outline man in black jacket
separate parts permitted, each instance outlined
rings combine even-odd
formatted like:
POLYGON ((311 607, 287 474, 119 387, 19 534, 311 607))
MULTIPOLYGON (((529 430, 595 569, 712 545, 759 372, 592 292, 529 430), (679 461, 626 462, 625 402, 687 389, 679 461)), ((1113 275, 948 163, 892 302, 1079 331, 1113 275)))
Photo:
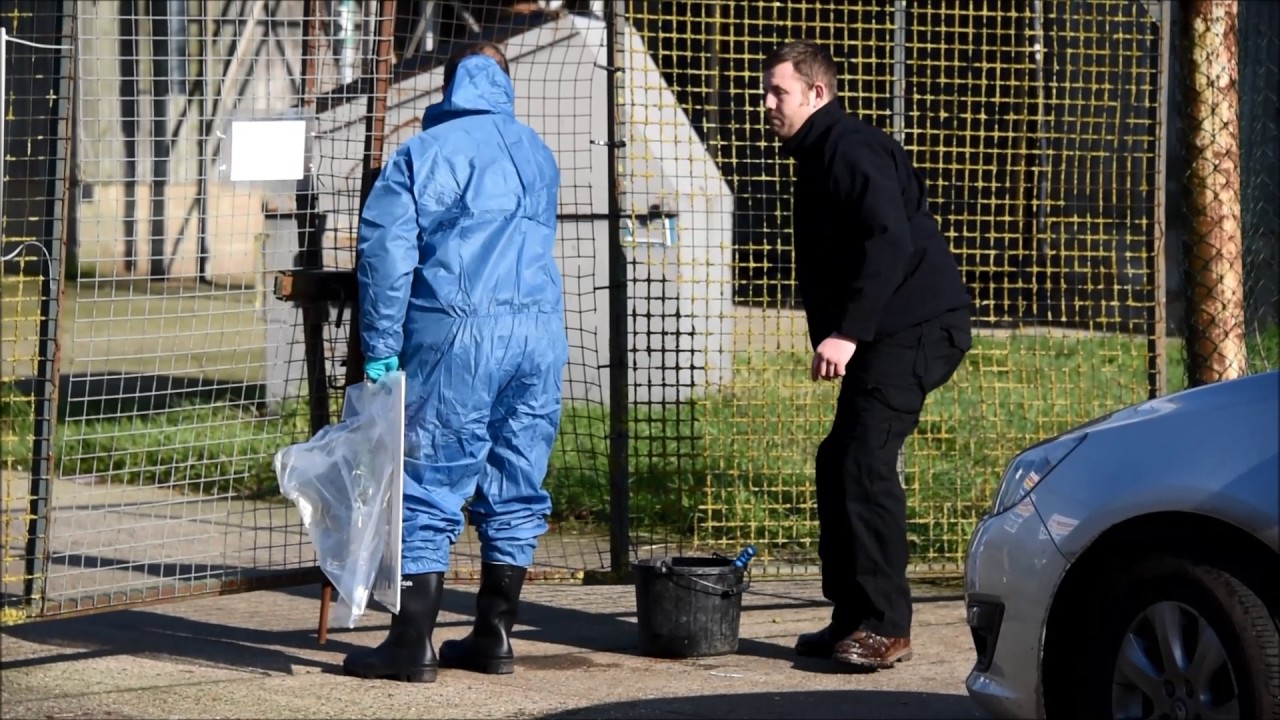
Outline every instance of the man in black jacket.
POLYGON ((969 296, 947 242, 927 206, 926 189, 903 147, 887 134, 846 113, 837 96, 835 62, 825 50, 812 42, 792 42, 779 47, 763 63, 767 121, 782 141, 782 152, 795 160, 793 227, 796 277, 813 347, 811 379, 842 379, 835 419, 817 454, 815 467, 820 531, 819 546, 824 596, 834 604, 830 625, 800 636, 795 649, 799 655, 826 658, 867 669, 881 669, 910 658, 911 596, 906 574, 908 555, 905 493, 898 476, 897 459, 906 439, 916 428, 927 394, 949 381, 971 346, 969 296))

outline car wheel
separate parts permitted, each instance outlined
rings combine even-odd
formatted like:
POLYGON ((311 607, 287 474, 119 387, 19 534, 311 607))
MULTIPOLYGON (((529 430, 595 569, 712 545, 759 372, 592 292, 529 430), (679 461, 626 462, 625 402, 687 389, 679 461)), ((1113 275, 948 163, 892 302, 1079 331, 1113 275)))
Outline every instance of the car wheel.
POLYGON ((1083 698, 1088 704, 1087 716, 1121 719, 1213 720, 1231 718, 1280 718, 1280 631, 1264 602, 1238 579, 1222 570, 1174 557, 1147 557, 1102 582, 1108 599, 1099 606, 1092 650, 1083 658, 1090 666, 1083 675, 1088 679, 1083 698))

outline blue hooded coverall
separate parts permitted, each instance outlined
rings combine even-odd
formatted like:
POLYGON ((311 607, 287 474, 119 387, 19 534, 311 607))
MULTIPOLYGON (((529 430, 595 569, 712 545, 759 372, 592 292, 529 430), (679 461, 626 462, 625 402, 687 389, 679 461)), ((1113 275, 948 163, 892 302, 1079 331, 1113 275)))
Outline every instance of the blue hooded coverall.
POLYGON ((462 506, 471 498, 470 517, 478 531, 483 562, 529 567, 552 504, 542 485, 560 420, 562 372, 568 356, 561 277, 554 256, 559 171, 552 152, 533 130, 515 119, 513 83, 494 59, 477 54, 461 61, 442 101, 426 109, 422 132, 405 142, 385 164, 364 205, 358 232, 359 323, 363 353, 371 360, 398 357, 407 380, 402 568, 404 575, 447 571, 451 547, 463 530, 462 506))

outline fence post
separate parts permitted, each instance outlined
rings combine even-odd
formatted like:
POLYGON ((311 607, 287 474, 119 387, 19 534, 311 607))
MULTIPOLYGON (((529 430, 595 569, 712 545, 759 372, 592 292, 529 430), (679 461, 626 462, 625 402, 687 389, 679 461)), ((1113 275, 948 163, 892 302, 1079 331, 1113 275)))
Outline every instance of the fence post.
POLYGON ((1171 61, 1173 8, 1162 2, 1149 2, 1148 7, 1158 28, 1156 111, 1156 158, 1153 213, 1155 221, 1151 232, 1147 234, 1145 268, 1151 279, 1152 301, 1148 311, 1147 352, 1148 398, 1164 396, 1168 390, 1168 349, 1167 246, 1169 235, 1169 215, 1167 199, 1169 138, 1170 124, 1168 115, 1170 107, 1171 61))
MULTIPOLYGON (((74 47, 59 45, 37 44, 41 51, 56 51, 60 55, 52 64, 58 86, 57 108, 50 111, 45 131, 52 142, 52 157, 46 157, 48 171, 43 174, 44 226, 39 239, 43 264, 40 275, 40 307, 36 342, 37 356, 35 373, 31 467, 29 481, 23 591, 30 616, 43 615, 48 548, 48 521, 55 450, 54 440, 57 413, 60 365, 60 344, 58 340, 58 321, 63 299, 63 263, 70 224, 69 193, 72 172, 74 107, 72 97, 74 47)), ((75 34, 75 6, 69 0, 55 4, 50 26, 58 40, 73 39, 75 34)), ((9 39, 0 27, 0 123, 6 119, 9 111, 7 92, 3 78, 8 73, 7 60, 9 39)), ((5 134, 0 131, 0 153, 7 153, 5 134)), ((0 165, 0 177, 6 171, 0 165)))
POLYGON ((607 0, 604 10, 605 33, 607 49, 606 126, 608 221, 609 385, 610 568, 615 577, 621 577, 629 567, 630 500, 628 448, 629 444, 628 421, 629 399, 627 313, 628 295, 626 257, 622 247, 620 227, 622 216, 619 199, 618 152, 626 143, 618 139, 618 105, 617 80, 622 71, 617 26, 625 13, 618 13, 619 0, 607 0))
POLYGON ((906 144, 906 94, 907 88, 906 65, 906 53, 908 26, 908 6, 906 0, 893 0, 893 43, 891 65, 892 86, 891 93, 891 134, 899 143, 906 144))
MULTIPOLYGON (((893 0, 893 44, 891 64, 891 134, 903 146, 907 146, 906 129, 906 94, 907 90, 906 59, 908 24, 908 6, 906 0, 893 0)), ((896 470, 900 484, 906 488, 907 448, 905 442, 898 452, 896 470)))
POLYGON ((1189 385, 1193 386, 1235 378, 1246 373, 1245 312, 1241 199, 1237 4, 1212 0, 1184 0, 1187 36, 1182 44, 1187 53, 1189 190, 1191 219, 1187 261, 1188 320, 1186 350, 1189 385))

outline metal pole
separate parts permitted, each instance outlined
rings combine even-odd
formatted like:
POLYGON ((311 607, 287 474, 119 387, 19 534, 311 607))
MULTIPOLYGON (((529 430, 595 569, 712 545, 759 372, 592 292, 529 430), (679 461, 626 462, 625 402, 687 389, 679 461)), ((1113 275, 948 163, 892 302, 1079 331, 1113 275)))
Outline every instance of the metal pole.
POLYGON ((171 93, 170 80, 172 72, 168 55, 172 42, 167 3, 160 0, 151 0, 145 7, 148 14, 148 27, 151 54, 149 72, 151 84, 151 130, 152 162, 150 202, 150 221, 148 263, 148 278, 153 281, 164 280, 168 274, 165 253, 167 206, 167 189, 170 171, 169 113, 171 106, 171 93))
POLYGON ((118 49, 120 65, 120 100, 124 201, 121 216, 124 233, 124 268, 131 275, 135 272, 138 260, 138 233, 137 206, 139 125, 140 121, 138 81, 140 63, 138 10, 139 4, 136 0, 120 0, 118 14, 118 49))
POLYGON ((899 143, 905 143, 906 50, 907 12, 907 0, 894 0, 894 30, 892 76, 892 134, 899 143))
MULTIPOLYGON (((708 45, 707 68, 708 76, 708 88, 705 101, 707 117, 705 125, 706 148, 713 162, 719 162, 720 137, 719 132, 721 123, 720 112, 720 43, 721 35, 720 12, 721 0, 714 0, 709 3, 707 22, 709 30, 707 41, 708 45)), ((732 13, 730 13, 730 21, 732 24, 732 13)))
POLYGON ((619 62, 617 25, 620 21, 617 7, 621 0, 610 0, 604 7, 607 52, 606 121, 608 223, 609 305, 610 431, 609 435, 610 517, 610 563, 612 573, 619 577, 629 568, 630 500, 628 447, 629 443, 628 422, 629 399, 628 384, 627 261, 621 242, 620 224, 622 217, 618 193, 618 150, 626 145, 618 139, 617 115, 619 62))
MULTIPOLYGON (((59 78, 58 103, 62 112, 52 113, 46 129, 51 138, 58 138, 60 120, 64 141, 54 146, 53 157, 47 158, 45 231, 41 232, 45 263, 41 277, 40 315, 37 334, 37 353, 33 435, 24 576, 24 595, 34 616, 43 614, 48 549, 47 540, 52 474, 55 452, 54 441, 61 346, 58 341, 58 318, 63 299, 62 268, 69 222, 67 202, 72 173, 74 106, 71 101, 74 76, 72 68, 73 48, 59 47, 62 54, 54 63, 54 77, 59 78), (61 201, 61 215, 56 211, 61 201)), ((57 3, 52 25, 61 36, 74 38, 74 0, 57 3)), ((0 47, 8 40, 0 35, 0 47)))
MULTIPOLYGON (((1019 293, 1019 298, 1027 300, 1033 318, 1050 317, 1052 312, 1049 302, 1042 305, 1039 301, 1041 292, 1047 292, 1048 279, 1042 284, 1035 279, 1042 274, 1037 269, 1037 257, 1050 257, 1048 213, 1051 165, 1050 154, 1050 131, 1046 101, 1047 90, 1052 84, 1046 76, 1045 59, 1047 44, 1045 29, 1044 6, 1042 0, 1032 0, 1032 47, 1033 55, 1036 128, 1035 134, 1038 148, 1038 156, 1033 166, 1035 170, 1035 210, 1036 214, 1031 252, 1023 255, 1025 266, 1030 268, 1030 284, 1032 289, 1029 296, 1019 293)), ((1017 319, 1021 318, 1023 311, 1019 311, 1017 319)))
MULTIPOLYGON (((891 73, 892 77, 891 102, 892 106, 891 131, 893 137, 901 144, 906 144, 905 130, 906 56, 907 6, 906 0, 895 0, 893 15, 894 21, 892 61, 891 73)), ((906 449, 905 445, 898 452, 896 470, 900 484, 906 485, 906 449)))
MULTIPOLYGON (((201 122, 199 123, 201 130, 197 143, 197 160, 199 167, 197 194, 197 279, 200 283, 209 281, 208 268, 209 254, 209 176, 215 161, 208 156, 208 138, 212 130, 212 70, 216 39, 220 36, 219 28, 214 28, 210 16, 210 0, 200 0, 200 18, 202 58, 200 62, 201 76, 198 81, 201 122)), ((233 0, 224 0, 221 10, 224 18, 227 9, 231 6, 233 0)), ((176 242, 180 241, 185 234, 185 220, 176 242)), ((175 247, 174 258, 178 254, 175 247)))
POLYGON ((171 92, 176 95, 184 95, 188 92, 189 74, 189 43, 190 43, 187 0, 167 0, 166 7, 170 31, 168 36, 169 74, 169 83, 171 92))
MULTIPOLYGON (((209 104, 212 80, 213 50, 221 36, 221 29, 234 4, 233 0, 222 0, 219 20, 213 21, 210 9, 210 0, 191 0, 199 3, 198 18, 200 57, 198 61, 199 73, 170 133, 170 145, 177 142, 190 115, 197 111, 196 120, 191 121, 198 124, 196 160, 198 170, 197 191, 187 208, 169 254, 166 272, 171 272, 194 212, 198 216, 197 241, 197 279, 202 282, 209 282, 207 268, 209 259, 208 242, 208 181, 212 160, 207 159, 208 138, 211 133, 213 111, 209 104)), ((242 2, 242 9, 248 5, 242 2)))
POLYGON ((1245 310, 1242 250, 1238 65, 1237 4, 1206 0, 1185 1, 1187 39, 1181 44, 1187 54, 1188 96, 1187 104, 1190 171, 1191 246, 1187 261, 1189 271, 1188 326, 1186 350, 1191 386, 1233 379, 1246 373, 1245 310))
POLYGON ((1154 191, 1154 225, 1146 247, 1147 271, 1152 279, 1152 300, 1148 316, 1148 375, 1149 397, 1160 397, 1168 392, 1166 298, 1167 249, 1168 235, 1167 176, 1171 43, 1173 6, 1157 2, 1148 4, 1158 25, 1159 42, 1156 141, 1156 161, 1154 191))

